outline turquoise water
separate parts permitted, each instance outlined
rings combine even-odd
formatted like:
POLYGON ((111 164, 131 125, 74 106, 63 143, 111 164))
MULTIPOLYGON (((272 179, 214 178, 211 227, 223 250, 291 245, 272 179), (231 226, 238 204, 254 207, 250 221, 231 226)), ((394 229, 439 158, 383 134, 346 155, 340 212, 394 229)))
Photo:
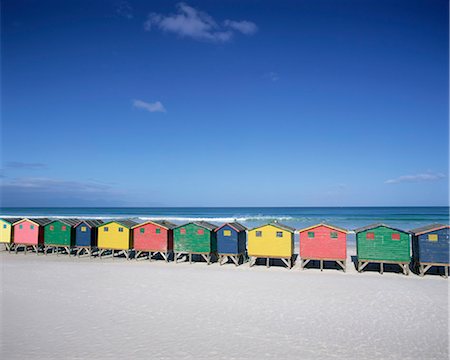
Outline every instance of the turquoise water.
POLYGON ((449 223, 449 207, 443 207, 297 207, 227 207, 207 208, 203 207, 165 208, 91 208, 1 208, 0 212, 1 216, 25 216, 66 217, 101 218, 105 219, 114 218, 164 219, 179 223, 197 220, 204 220, 218 224, 230 221, 236 220, 249 227, 255 226, 275 220, 297 228, 301 228, 321 222, 325 222, 349 229, 357 228, 368 224, 381 222, 407 230, 434 222, 449 223))

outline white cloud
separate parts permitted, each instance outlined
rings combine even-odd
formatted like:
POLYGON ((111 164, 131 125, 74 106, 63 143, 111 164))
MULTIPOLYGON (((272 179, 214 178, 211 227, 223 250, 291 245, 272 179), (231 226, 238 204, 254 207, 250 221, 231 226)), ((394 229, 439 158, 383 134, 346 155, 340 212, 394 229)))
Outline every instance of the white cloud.
POLYGON ((123 17, 130 20, 133 19, 134 15, 133 14, 133 9, 129 2, 125 1, 120 1, 116 6, 115 11, 118 16, 123 17))
POLYGON ((258 28, 255 23, 249 21, 245 21, 245 20, 241 21, 225 20, 224 23, 225 26, 231 28, 240 32, 246 35, 252 35, 257 32, 258 28))
POLYGON ((409 182, 422 182, 437 181, 445 178, 446 176, 444 174, 440 173, 435 173, 429 172, 427 173, 418 174, 412 175, 404 175, 393 179, 389 179, 384 182, 387 184, 393 184, 409 182))
POLYGON ((145 31, 150 31, 155 28, 165 32, 170 32, 178 35, 181 37, 189 37, 198 40, 217 42, 226 42, 232 39, 236 30, 246 35, 251 35, 257 31, 257 26, 253 23, 249 21, 239 21, 225 20, 224 26, 220 26, 209 14, 198 10, 182 2, 176 4, 177 14, 164 15, 156 13, 149 14, 148 18, 144 25, 145 31))
POLYGON ((275 72, 267 72, 269 73, 264 74, 264 78, 268 79, 274 82, 278 81, 280 79, 279 75, 275 72))
POLYGON ((133 107, 146 110, 150 112, 166 112, 166 110, 162 103, 158 101, 151 103, 145 102, 141 100, 135 99, 132 103, 133 107))

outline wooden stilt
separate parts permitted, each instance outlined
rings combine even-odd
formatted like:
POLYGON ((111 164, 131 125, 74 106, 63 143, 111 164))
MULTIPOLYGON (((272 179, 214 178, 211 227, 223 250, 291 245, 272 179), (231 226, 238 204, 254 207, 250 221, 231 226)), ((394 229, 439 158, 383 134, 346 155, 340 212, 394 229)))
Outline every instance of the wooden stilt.
POLYGON ((192 254, 193 253, 189 252, 189 263, 192 264, 192 254))
POLYGON ((323 260, 320 260, 320 270, 323 271, 323 260))
POLYGON ((266 267, 269 268, 270 266, 270 258, 266 258, 266 267))

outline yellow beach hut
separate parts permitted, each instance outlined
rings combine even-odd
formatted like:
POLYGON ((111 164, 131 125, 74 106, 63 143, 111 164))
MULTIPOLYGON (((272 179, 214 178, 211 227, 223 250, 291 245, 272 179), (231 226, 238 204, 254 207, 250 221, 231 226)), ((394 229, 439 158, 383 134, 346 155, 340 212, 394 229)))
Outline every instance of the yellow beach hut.
POLYGON ((248 255, 250 259, 250 266, 253 266, 258 258, 266 258, 266 264, 268 268, 270 265, 270 259, 281 259, 288 268, 292 267, 293 256, 294 252, 294 235, 295 229, 286 225, 276 222, 271 223, 254 228, 248 231, 248 255))
POLYGON ((101 258, 105 253, 110 252, 113 258, 115 255, 119 256, 123 254, 128 260, 133 244, 133 232, 131 228, 139 223, 132 220, 124 219, 107 222, 98 226, 97 242, 98 252, 98 256, 101 258))
POLYGON ((1 243, 5 244, 6 250, 10 251, 12 249, 13 243, 13 231, 14 229, 13 224, 18 221, 23 220, 20 218, 1 218, 0 221, 0 243, 1 243))

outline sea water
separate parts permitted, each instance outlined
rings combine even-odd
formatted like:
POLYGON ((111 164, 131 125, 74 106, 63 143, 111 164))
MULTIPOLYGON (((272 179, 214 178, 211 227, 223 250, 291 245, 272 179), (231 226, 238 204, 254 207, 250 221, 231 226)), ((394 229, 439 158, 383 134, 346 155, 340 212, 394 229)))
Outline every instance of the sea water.
MULTIPOLYGON (((180 224, 192 221, 204 220, 218 225, 232 221, 237 221, 250 228, 273 221, 277 221, 298 229, 324 222, 350 230, 374 223, 383 223, 401 229, 408 230, 432 223, 440 223, 449 224, 449 207, 443 207, 138 207, 97 208, 93 207, 82 208, 78 207, 60 207, 56 208, 0 208, 0 216, 38 217, 62 218, 66 217, 89 218, 100 218, 106 221, 110 219, 130 218, 140 221, 165 219, 180 224)), ((354 242, 354 236, 350 235, 349 241, 354 242)))

